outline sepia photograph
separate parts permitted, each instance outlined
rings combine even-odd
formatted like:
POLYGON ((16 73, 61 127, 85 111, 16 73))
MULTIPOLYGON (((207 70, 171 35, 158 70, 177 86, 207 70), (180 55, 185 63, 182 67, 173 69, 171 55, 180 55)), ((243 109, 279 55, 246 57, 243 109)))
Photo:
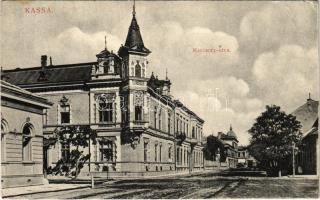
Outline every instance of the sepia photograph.
POLYGON ((1 49, 0 53, 1 81, 1 199, 214 199, 319 198, 319 176, 320 168, 318 128, 319 86, 319 2, 315 0, 279 1, 217 1, 151 0, 47 1, 43 0, 15 1, 3 0, 1 4, 1 49))

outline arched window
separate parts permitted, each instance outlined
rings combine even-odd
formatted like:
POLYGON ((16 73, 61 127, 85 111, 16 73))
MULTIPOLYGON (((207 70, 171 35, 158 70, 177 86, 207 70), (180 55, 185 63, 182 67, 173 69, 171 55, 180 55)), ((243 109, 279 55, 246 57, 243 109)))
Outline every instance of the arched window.
POLYGON ((171 129, 171 115, 168 111, 168 122, 167 127, 168 125, 167 130, 170 135, 171 129))
POLYGON ((159 125, 158 128, 160 131, 162 127, 161 124, 162 126, 161 121, 162 116, 161 113, 161 108, 159 111, 158 121, 159 125))
POLYGON ((137 77, 141 77, 141 67, 138 63, 135 67, 135 76, 137 77))
POLYGON ((135 105, 135 120, 137 121, 141 121, 142 119, 142 106, 137 105, 136 107, 135 105))
POLYGON ((1 161, 5 161, 6 159, 6 133, 8 133, 8 125, 6 121, 7 120, 2 119, 1 122, 1 161))
POLYGON ((32 140, 31 142, 32 136, 32 132, 33 126, 29 123, 28 123, 24 125, 22 133, 22 147, 23 149, 22 154, 23 161, 31 161, 32 157, 32 140))

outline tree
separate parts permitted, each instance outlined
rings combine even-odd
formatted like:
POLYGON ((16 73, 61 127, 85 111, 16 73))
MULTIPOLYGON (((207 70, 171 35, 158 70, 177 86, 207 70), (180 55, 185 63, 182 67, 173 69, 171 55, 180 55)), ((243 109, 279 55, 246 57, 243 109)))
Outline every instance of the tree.
POLYGON ((61 157, 61 159, 57 161, 56 165, 53 167, 49 167, 48 174, 71 176, 76 179, 84 165, 89 159, 91 155, 89 151, 86 155, 83 150, 88 147, 91 139, 93 144, 96 144, 96 139, 97 135, 95 130, 93 130, 87 125, 78 125, 76 126, 65 126, 56 128, 53 135, 54 135, 55 142, 51 144, 55 145, 58 141, 60 144, 69 146, 71 148, 66 150, 65 155, 61 157))
POLYGON ((176 140, 178 145, 180 145, 184 142, 182 141, 185 141, 186 138, 186 134, 183 132, 179 132, 181 133, 176 133, 176 140))
POLYGON ((266 110, 258 117, 253 125, 249 131, 252 136, 249 147, 249 151, 252 156, 258 161, 260 166, 267 171, 269 175, 276 175, 277 173, 281 174, 281 170, 288 169, 291 162, 292 148, 294 143, 297 147, 300 143, 302 138, 302 134, 300 130, 301 126, 300 122, 296 120, 296 117, 290 114, 288 115, 284 112, 280 110, 280 106, 272 105, 270 106, 266 106, 266 110))
POLYGON ((208 160, 215 160, 217 159, 217 155, 219 152, 220 156, 219 161, 222 162, 224 162, 226 158, 226 154, 223 142, 216 137, 212 135, 210 135, 207 137, 207 141, 206 145, 203 150, 205 159, 208 160))

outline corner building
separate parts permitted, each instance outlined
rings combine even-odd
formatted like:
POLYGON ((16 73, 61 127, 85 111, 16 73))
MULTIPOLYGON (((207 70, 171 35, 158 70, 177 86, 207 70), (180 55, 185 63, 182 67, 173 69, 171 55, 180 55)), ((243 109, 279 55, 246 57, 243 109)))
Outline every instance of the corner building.
MULTIPOLYGON (((90 161, 81 171, 84 175, 91 171, 108 172, 110 176, 142 176, 199 170, 203 168, 202 139, 203 120, 180 102, 174 99, 170 93, 171 81, 166 77, 163 81, 153 74, 147 78, 147 73, 151 67, 148 61, 148 56, 151 52, 144 44, 134 11, 126 40, 117 53, 110 51, 106 47, 98 54, 96 62, 61 65, 53 65, 50 56, 50 63, 47 65, 47 56, 41 56, 41 67, 9 70, 4 71, 4 78, 11 83, 21 87, 46 98, 53 103, 52 108, 46 110, 46 116, 44 122, 44 132, 45 138, 51 137, 55 128, 67 125, 88 125, 97 131, 98 141, 96 145, 90 144, 86 151, 91 153, 90 161)), ((59 143, 45 150, 45 166, 53 166, 61 157, 67 157, 71 148, 69 144, 63 144, 59 143)))
POLYGON ((44 114, 44 110, 50 108, 51 104, 44 98, 33 94, 9 83, 1 80, 0 84, 1 88, 1 187, 4 188, 26 186, 47 184, 48 183, 43 174, 43 126, 42 121, 44 114))

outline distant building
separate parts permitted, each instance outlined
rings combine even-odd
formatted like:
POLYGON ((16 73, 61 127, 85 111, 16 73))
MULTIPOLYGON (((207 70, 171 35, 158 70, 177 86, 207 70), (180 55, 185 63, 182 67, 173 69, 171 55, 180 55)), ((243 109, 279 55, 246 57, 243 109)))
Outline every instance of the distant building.
POLYGON ((232 126, 230 126, 230 130, 225 134, 221 132, 218 133, 218 139, 222 140, 225 146, 226 156, 226 162, 228 167, 232 168, 236 168, 237 166, 238 160, 237 155, 238 157, 238 141, 237 137, 235 133, 232 129, 232 126))
POLYGON ((248 148, 243 146, 239 146, 238 149, 238 164, 242 164, 244 167, 253 168, 251 167, 256 167, 257 163, 255 159, 249 154, 248 148))
POLYGON ((33 185, 38 185, 46 183, 43 173, 43 117, 46 109, 49 109, 51 105, 46 99, 31 93, 16 86, 10 84, 4 81, 1 81, 1 173, 1 182, 2 188, 33 185))
POLYGON ((292 114, 292 115, 296 116, 297 120, 301 122, 302 127, 303 139, 302 141, 303 145, 301 151, 298 155, 296 159, 297 159, 297 172, 305 174, 317 174, 317 160, 318 138, 318 113, 319 101, 312 100, 309 95, 306 103, 296 109, 292 114))
MULTIPOLYGON (((108 50, 106 44, 104 49, 96 55, 97 59, 95 62, 61 65, 53 65, 51 58, 47 66, 47 55, 41 56, 41 67, 9 70, 4 71, 8 81, 37 94, 44 96, 54 103, 53 107, 49 109, 44 120, 45 138, 51 137, 55 128, 68 125, 88 125, 98 133, 97 145, 92 144, 85 151, 91 153, 90 161, 82 168, 82 173, 95 172, 107 172, 116 176, 138 176, 174 173, 178 171, 188 171, 199 170, 203 168, 203 162, 202 141, 204 120, 180 102, 172 97, 170 93, 171 82, 167 76, 163 79, 160 79, 152 73, 148 77, 148 72, 151 68, 149 61, 150 50, 145 46, 136 17, 135 10, 133 14, 124 45, 120 47, 117 53, 108 50)), ((69 144, 58 144, 45 151, 47 166, 54 165, 61 158, 67 159, 71 148, 69 144)))

